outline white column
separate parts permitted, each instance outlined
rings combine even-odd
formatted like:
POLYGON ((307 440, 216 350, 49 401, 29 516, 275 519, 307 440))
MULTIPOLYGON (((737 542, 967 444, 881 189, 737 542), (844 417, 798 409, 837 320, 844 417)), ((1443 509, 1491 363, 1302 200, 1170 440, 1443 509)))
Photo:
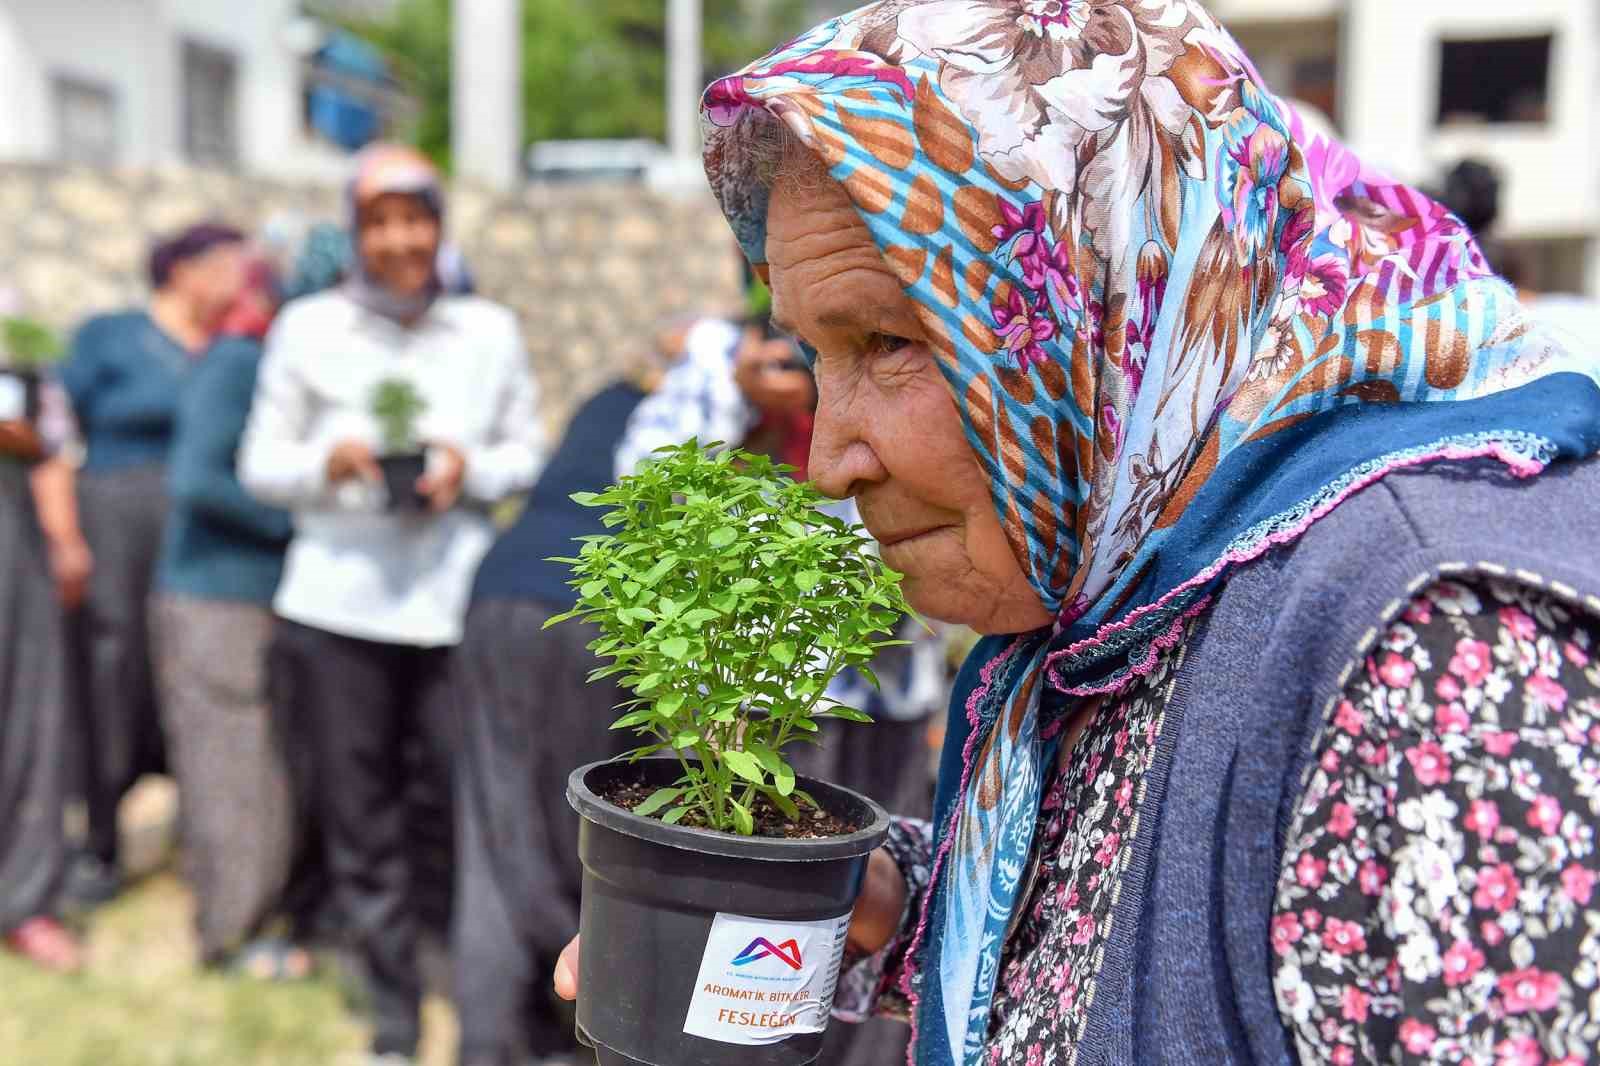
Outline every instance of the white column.
POLYGON ((452 154, 456 173, 502 190, 514 185, 521 170, 522 147, 521 0, 453 0, 452 102, 452 154))
POLYGON ((669 149, 677 162, 697 161, 700 152, 699 101, 702 88, 701 32, 701 0, 669 0, 667 16, 668 76, 667 96, 669 149))
POLYGON ((44 73, 30 55, 16 13, 0 8, 0 99, 7 103, 0 111, 0 158, 5 160, 46 158, 50 155, 55 136, 51 121, 53 117, 52 104, 44 73))

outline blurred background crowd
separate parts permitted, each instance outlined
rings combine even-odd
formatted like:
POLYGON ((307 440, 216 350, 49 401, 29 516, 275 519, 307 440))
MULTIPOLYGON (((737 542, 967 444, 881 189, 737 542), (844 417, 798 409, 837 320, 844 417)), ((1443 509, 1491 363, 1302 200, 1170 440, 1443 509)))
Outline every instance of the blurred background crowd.
MULTIPOLYGON (((815 387, 703 188, 694 115, 700 85, 848 3, 831 0, 362 0, 48 0, 2 0, 0 21, 0 584, 0 986, 0 1060, 39 1064, 456 1062, 471 1066, 576 1061, 569 1020, 547 990, 554 956, 577 926, 576 821, 562 798, 569 769, 620 750, 608 727, 617 691, 583 683, 593 665, 581 627, 541 628, 571 604, 563 568, 545 561, 599 526, 568 497, 630 472, 655 448, 693 438, 743 444, 805 471, 815 387)), ((1214 0, 1275 89, 1400 177, 1425 184, 1483 236, 1491 257, 1541 316, 1583 342, 1600 346, 1600 7, 1563 1, 1418 0, 1398 27, 1387 0, 1214 0)), ((969 637, 907 623, 908 644, 875 666, 882 688, 845 676, 835 694, 876 721, 803 753, 805 771, 866 791, 898 813, 925 814, 949 677, 969 637)), ((876 1022, 834 1029, 824 1063, 902 1062, 904 1030, 876 1022)))

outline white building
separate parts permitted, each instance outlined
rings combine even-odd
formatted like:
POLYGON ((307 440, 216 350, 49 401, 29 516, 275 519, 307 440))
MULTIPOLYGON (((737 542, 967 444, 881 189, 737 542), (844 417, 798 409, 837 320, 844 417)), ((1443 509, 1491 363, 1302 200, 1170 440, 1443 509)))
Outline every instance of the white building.
POLYGON ((0 0, 0 160, 58 161, 106 165, 198 164, 272 177, 329 179, 345 173, 345 152, 314 133, 308 120, 307 96, 318 73, 306 61, 321 37, 317 24, 303 17, 301 0, 0 0))
POLYGON ((1493 163, 1504 181, 1497 235, 1521 248, 1531 262, 1537 287, 1600 294, 1600 5, 1588 0, 1302 0, 1209 0, 1211 7, 1252 55, 1266 80, 1278 93, 1311 101, 1329 113, 1347 141, 1363 155, 1405 181, 1430 182, 1464 157, 1493 163))

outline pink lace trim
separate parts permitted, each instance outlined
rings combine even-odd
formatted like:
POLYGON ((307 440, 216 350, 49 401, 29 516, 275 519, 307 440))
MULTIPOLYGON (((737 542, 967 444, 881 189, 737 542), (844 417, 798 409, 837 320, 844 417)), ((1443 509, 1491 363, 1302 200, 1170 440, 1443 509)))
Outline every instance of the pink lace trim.
MULTIPOLYGON (((1212 581, 1233 566, 1256 559, 1272 548, 1293 541, 1352 495, 1396 471, 1433 462, 1493 458, 1503 463, 1517 478, 1537 476, 1548 464, 1499 441, 1468 445, 1448 445, 1423 452, 1396 456, 1343 486, 1310 508, 1302 518, 1265 535, 1248 545, 1230 550, 1206 569, 1157 600, 1130 613, 1126 619, 1104 626, 1094 635, 1047 656, 1045 668, 1053 671, 1060 660, 1099 646, 1113 634, 1128 629, 1142 617, 1164 607, 1183 594, 1212 581)), ((1168 632, 1151 644, 1151 652, 1132 666, 1126 675, 1105 685, 1062 689, 1072 695, 1103 694, 1118 691, 1155 668, 1155 650, 1163 639, 1170 648, 1183 624, 1209 602, 1203 600, 1195 609, 1185 613, 1168 632)))

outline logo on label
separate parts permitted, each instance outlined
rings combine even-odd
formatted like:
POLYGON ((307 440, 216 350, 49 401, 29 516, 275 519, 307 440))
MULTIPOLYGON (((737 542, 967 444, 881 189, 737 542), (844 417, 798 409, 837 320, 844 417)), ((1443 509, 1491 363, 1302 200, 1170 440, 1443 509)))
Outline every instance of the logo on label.
POLYGON ((764 937, 756 937, 732 961, 733 966, 744 966, 770 956, 777 958, 790 968, 799 972, 803 964, 800 949, 796 939, 791 938, 777 945, 764 937))

